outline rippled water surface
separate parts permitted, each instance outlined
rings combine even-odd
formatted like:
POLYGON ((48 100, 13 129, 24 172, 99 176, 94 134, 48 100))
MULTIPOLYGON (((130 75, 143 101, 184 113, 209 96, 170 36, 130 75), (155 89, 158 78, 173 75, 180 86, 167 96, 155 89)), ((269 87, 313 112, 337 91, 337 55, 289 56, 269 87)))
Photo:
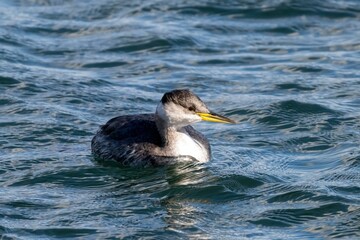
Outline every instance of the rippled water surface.
POLYGON ((234 1, 128 1, 2 0, 0 7, 0 239, 42 239, 71 238, 96 239, 116 238, 197 239, 301 239, 360 238, 360 3, 356 1, 296 1, 284 0, 234 1), (104 165, 94 161, 90 149, 90 141, 100 125, 116 115, 153 112, 163 93, 175 88, 189 88, 196 93, 214 110, 238 121, 237 125, 198 123, 195 127, 207 136, 212 145, 213 159, 207 164, 184 164, 169 167, 138 169, 104 165))

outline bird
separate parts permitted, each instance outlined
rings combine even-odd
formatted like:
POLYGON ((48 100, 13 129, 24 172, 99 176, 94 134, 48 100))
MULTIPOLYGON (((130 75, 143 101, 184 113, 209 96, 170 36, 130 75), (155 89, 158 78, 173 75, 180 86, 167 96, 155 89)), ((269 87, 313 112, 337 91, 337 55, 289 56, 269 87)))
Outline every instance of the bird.
POLYGON ((196 161, 201 163, 208 162, 211 157, 211 150, 209 142, 203 134, 194 129, 191 125, 201 121, 207 121, 221 123, 235 123, 234 120, 210 111, 203 101, 189 89, 175 89, 164 94, 157 106, 154 114, 146 114, 124 115, 112 118, 106 124, 102 125, 91 141, 91 146, 92 152, 95 158, 101 160, 109 160, 114 161, 126 166, 160 166, 173 164, 184 161, 196 161))

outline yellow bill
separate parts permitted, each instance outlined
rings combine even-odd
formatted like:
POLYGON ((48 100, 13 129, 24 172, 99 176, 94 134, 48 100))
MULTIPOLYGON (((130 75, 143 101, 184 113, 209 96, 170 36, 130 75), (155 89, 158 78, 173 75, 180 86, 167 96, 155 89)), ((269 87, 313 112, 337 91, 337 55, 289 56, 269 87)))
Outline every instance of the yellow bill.
POLYGON ((197 112, 199 113, 195 113, 200 116, 202 120, 211 122, 226 123, 236 123, 235 121, 223 116, 219 115, 215 113, 205 113, 197 112))

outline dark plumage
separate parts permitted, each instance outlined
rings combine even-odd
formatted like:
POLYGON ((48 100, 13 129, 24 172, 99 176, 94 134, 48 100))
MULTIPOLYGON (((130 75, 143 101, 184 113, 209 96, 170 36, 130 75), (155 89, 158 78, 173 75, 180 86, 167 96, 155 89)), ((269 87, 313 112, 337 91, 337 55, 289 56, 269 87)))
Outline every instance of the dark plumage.
MULTIPOLYGON (((140 115, 128 115, 116 117, 108 121, 105 125, 101 126, 99 131, 92 140, 92 149, 95 155, 103 159, 109 159, 114 160, 124 165, 136 166, 163 165, 174 163, 174 156, 156 156, 151 154, 153 149, 163 146, 160 135, 155 124, 155 114, 142 114, 140 115)), ((210 152, 210 146, 203 135, 190 126, 185 126, 186 130, 192 137, 205 144, 206 149, 210 152)))

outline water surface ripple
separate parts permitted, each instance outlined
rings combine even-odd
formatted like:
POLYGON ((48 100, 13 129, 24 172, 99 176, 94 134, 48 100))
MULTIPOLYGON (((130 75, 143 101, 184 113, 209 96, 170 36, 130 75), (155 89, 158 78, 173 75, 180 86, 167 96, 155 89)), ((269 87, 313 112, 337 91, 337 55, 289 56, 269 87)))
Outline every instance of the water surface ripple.
POLYGON ((281 0, 231 1, 131 1, 3 0, 0 4, 0 239, 56 239, 60 238, 107 239, 119 238, 194 239, 305 239, 360 238, 360 71, 360 3, 356 1, 303 1, 281 0), (206 165, 189 164, 160 168, 133 169, 99 164, 93 160, 90 151, 90 142, 99 125, 117 115, 153 111, 163 93, 175 88, 191 88, 214 110, 238 121, 237 125, 208 124, 204 123, 194 126, 210 139, 214 158, 206 165))

